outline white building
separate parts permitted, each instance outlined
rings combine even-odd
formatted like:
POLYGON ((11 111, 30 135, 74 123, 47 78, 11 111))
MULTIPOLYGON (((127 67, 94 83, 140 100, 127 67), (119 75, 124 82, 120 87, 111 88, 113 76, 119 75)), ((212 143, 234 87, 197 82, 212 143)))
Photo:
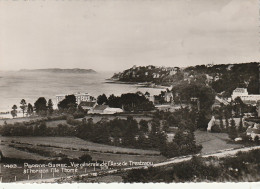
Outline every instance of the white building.
POLYGON ((153 73, 153 78, 159 78, 160 76, 160 74, 158 73, 153 73))
POLYGON ((104 114, 110 114, 121 113, 124 111, 120 108, 111 108, 109 107, 104 110, 104 114))
MULTIPOLYGON (((76 99, 76 103, 79 104, 83 101, 88 102, 92 102, 96 101, 96 99, 88 93, 81 93, 80 92, 72 94, 75 95, 76 99)), ((65 99, 66 96, 68 96, 68 94, 59 94, 61 95, 56 95, 56 98, 57 104, 61 101, 65 99)))
POLYGON ((124 111, 120 108, 112 108, 106 105, 97 105, 95 106, 88 111, 88 114, 112 114, 121 113, 124 111))
POLYGON ((172 102, 173 100, 173 96, 172 92, 166 92, 164 96, 165 103, 166 102, 172 102))
MULTIPOLYGON (((207 131, 209 131, 209 133, 214 125, 220 126, 220 119, 215 119, 215 118, 213 115, 212 117, 208 124, 207 131)), ((239 118, 233 118, 234 122, 235 122, 235 126, 238 127, 240 124, 241 119, 239 118)), ((226 121, 223 117, 223 125, 226 129, 227 128, 226 121)), ((228 119, 229 123, 229 126, 231 126, 231 124, 232 118, 230 118, 228 119)), ((242 124, 245 125, 245 120, 246 119, 242 118, 242 124)))
POLYGON ((231 96, 231 97, 230 101, 231 99, 233 100, 238 97, 240 97, 243 102, 246 103, 252 103, 256 104, 258 100, 259 102, 260 98, 260 95, 252 94, 248 94, 248 92, 246 88, 236 88, 233 92, 231 96))
POLYGON ((247 135, 252 136, 250 137, 254 140, 257 135, 260 139, 260 124, 255 123, 253 126, 248 128, 246 132, 247 135))
POLYGON ((79 107, 80 107, 84 110, 89 110, 93 108, 97 103, 98 102, 93 102, 81 101, 80 105, 79 103, 79 107))
POLYGON ((177 72, 177 70, 171 70, 169 74, 171 75, 171 76, 176 74, 177 72))

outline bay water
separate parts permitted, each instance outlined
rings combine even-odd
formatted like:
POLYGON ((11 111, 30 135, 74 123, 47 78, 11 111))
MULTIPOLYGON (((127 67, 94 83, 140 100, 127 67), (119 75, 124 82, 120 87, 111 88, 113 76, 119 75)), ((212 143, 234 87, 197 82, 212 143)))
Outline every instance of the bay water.
POLYGON ((12 107, 15 103, 20 111, 20 103, 21 99, 25 99, 27 103, 31 103, 33 105, 36 100, 40 97, 45 97, 48 102, 48 99, 52 99, 55 108, 57 104, 55 95, 60 94, 72 94, 78 92, 86 92, 95 97, 104 93, 108 96, 112 94, 116 95, 120 95, 123 93, 130 93, 140 91, 144 93, 147 91, 152 95, 156 95, 160 93, 163 88, 144 88, 137 84, 124 84, 115 82, 115 83, 105 80, 112 77, 113 73, 109 72, 105 72, 93 74, 65 73, 36 72, 17 71, 7 72, 0 71, 0 112, 4 112, 11 111, 12 107))

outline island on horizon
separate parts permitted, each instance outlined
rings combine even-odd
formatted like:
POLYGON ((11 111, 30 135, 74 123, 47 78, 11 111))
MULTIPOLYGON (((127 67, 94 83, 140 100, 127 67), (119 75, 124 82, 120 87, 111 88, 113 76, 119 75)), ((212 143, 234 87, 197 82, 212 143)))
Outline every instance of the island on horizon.
POLYGON ((95 70, 91 69, 85 69, 75 68, 69 69, 53 68, 48 68, 44 69, 22 69, 18 71, 25 72, 46 72, 61 73, 98 73, 95 70))

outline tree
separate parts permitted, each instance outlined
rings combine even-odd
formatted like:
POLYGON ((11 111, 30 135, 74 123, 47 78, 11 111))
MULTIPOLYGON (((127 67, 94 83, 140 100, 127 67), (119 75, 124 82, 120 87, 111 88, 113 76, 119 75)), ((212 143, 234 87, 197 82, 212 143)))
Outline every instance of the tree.
POLYGON ((221 126, 214 124, 211 128, 211 132, 216 133, 220 133, 222 131, 221 126))
POLYGON ((154 109, 153 103, 148 100, 143 94, 133 93, 126 93, 121 95, 120 100, 122 104, 122 105, 126 111, 149 111, 154 109))
POLYGON ((147 90, 144 95, 149 97, 150 95, 150 94, 147 90))
POLYGON ((146 141, 146 140, 145 136, 143 132, 140 132, 138 138, 138 145, 142 146, 140 147, 145 147, 146 141))
POLYGON ((198 82, 193 82, 189 84, 188 84, 184 82, 177 85, 172 88, 172 91, 175 97, 178 93, 178 96, 180 96, 182 101, 190 102, 191 100, 191 98, 196 98, 199 103, 199 108, 208 112, 208 111, 214 103, 215 99, 215 91, 210 87, 202 84, 198 82))
POLYGON ((236 97, 234 100, 234 103, 233 108, 235 112, 236 116, 242 116, 245 106, 246 106, 243 102, 240 97, 236 97))
POLYGON ((243 126, 243 120, 241 116, 240 119, 238 130, 240 133, 244 132, 245 130, 243 126))
POLYGON ((29 103, 28 102, 27 113, 28 115, 32 115, 33 111, 33 106, 29 103))
POLYGON ((230 107, 228 106, 226 106, 224 111, 225 119, 225 126, 227 130, 229 127, 229 118, 232 117, 231 110, 230 112, 230 107))
POLYGON ((65 99, 58 103, 58 106, 59 110, 64 110, 68 111, 70 108, 70 112, 74 113, 76 109, 77 106, 76 99, 75 95, 68 95, 64 97, 66 98, 65 99))
POLYGON ((182 155, 193 154, 197 153, 201 151, 202 147, 201 145, 196 145, 195 137, 194 133, 188 130, 179 129, 176 133, 174 137, 173 141, 167 144, 166 148, 161 148, 164 149, 160 152, 165 156, 168 157, 172 157, 182 155))
POLYGON ((20 103, 21 104, 20 108, 21 108, 23 113, 23 117, 24 117, 24 113, 27 106, 27 104, 25 100, 23 98, 20 103))
POLYGON ((231 140, 235 140, 233 139, 237 138, 238 135, 237 132, 234 119, 231 120, 231 125, 229 129, 228 135, 231 140))
POLYGON ((205 110, 202 110, 198 113, 197 118, 197 125, 195 125, 199 128, 203 128, 202 129, 206 130, 208 125, 209 120, 206 116, 206 114, 209 112, 205 110))
POLYGON ((148 100, 143 93, 139 92, 135 93, 128 93, 122 94, 119 98, 118 96, 110 95, 106 102, 105 98, 103 95, 99 96, 98 100, 99 99, 98 103, 102 104, 101 103, 105 102, 111 107, 120 108, 124 109, 126 111, 150 111, 154 109, 154 107, 153 103, 148 100))
POLYGON ((113 94, 109 96, 107 104, 110 106, 108 107, 121 108, 122 108, 122 105, 120 99, 122 98, 118 97, 117 97, 113 94))
POLYGON ((189 104, 193 104, 194 108, 197 109, 196 123, 198 128, 202 128, 206 130, 209 119, 211 116, 211 108, 215 101, 215 92, 211 87, 207 86, 204 84, 194 81, 190 83, 186 83, 186 81, 184 81, 179 84, 173 87, 172 90, 173 94, 176 99, 177 95, 179 97, 178 101, 183 102, 185 102, 189 104))
POLYGON ((45 98, 44 97, 40 97, 40 99, 39 97, 35 103, 34 102, 34 107, 37 114, 40 115, 46 115, 47 107, 47 102, 45 98))
POLYGON ((47 135, 47 127, 45 122, 41 122, 43 123, 40 123, 39 127, 40 133, 40 135, 45 136, 47 135))
POLYGON ((219 112, 217 113, 219 113, 220 127, 221 131, 225 130, 224 129, 223 116, 223 108, 224 104, 222 103, 221 102, 221 107, 219 108, 219 112))
POLYGON ((69 107, 67 111, 69 114, 72 114, 76 112, 77 110, 77 109, 73 103, 69 103, 71 104, 68 104, 68 108, 69 107))
POLYGON ((97 99, 97 103, 100 105, 105 104, 107 104, 108 100, 105 94, 101 94, 103 95, 99 95, 97 99))
POLYGON ((222 132, 224 130, 224 126, 222 117, 220 117, 220 128, 222 132))
POLYGON ((14 105, 13 104, 11 114, 13 118, 16 117, 17 117, 17 107, 18 106, 14 105))
POLYGON ((140 130, 144 132, 144 133, 148 132, 148 121, 142 119, 142 121, 141 119, 139 123, 140 127, 140 130))
POLYGON ((79 161, 80 160, 83 162, 91 162, 92 161, 92 157, 88 154, 83 154, 83 155, 79 157, 79 161))
POLYGON ((47 107, 49 115, 52 115, 53 111, 53 103, 51 99, 50 100, 49 98, 47 107))
POLYGON ((256 137, 255 135, 254 142, 259 143, 259 136, 257 135, 256 137))

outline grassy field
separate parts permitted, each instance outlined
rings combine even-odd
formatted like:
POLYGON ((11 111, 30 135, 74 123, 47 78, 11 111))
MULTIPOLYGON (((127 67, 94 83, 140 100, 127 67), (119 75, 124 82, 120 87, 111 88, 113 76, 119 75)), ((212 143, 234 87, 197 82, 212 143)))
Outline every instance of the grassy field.
MULTIPOLYGON (((26 159, 45 160, 50 161, 55 158, 60 154, 67 156, 69 158, 77 158, 85 154, 89 154, 94 161, 100 160, 103 161, 112 161, 116 162, 129 161, 140 161, 147 162, 147 161, 155 163, 164 161, 166 158, 160 155, 159 151, 124 148, 117 147, 90 142, 74 137, 4 137, 0 136, 1 141, 0 148, 4 156, 12 158, 18 158, 23 159, 26 163, 26 159), (23 148, 28 149, 36 149, 42 152, 49 152, 45 155, 41 155, 36 152, 30 152, 27 150, 22 150, 23 148), (132 154, 126 154, 128 153, 134 153, 132 154)), ((242 145, 232 144, 228 143, 228 136, 224 133, 210 133, 203 131, 196 131, 195 134, 197 143, 203 146, 202 152, 203 154, 241 146, 242 145)), ((12 169, 4 168, 1 163, 2 175, 0 174, 4 182, 14 182, 15 176, 17 180, 26 180, 28 176, 27 174, 23 174, 23 169, 12 169)), ((122 181, 120 176, 111 178, 109 177, 99 178, 97 181, 105 181, 111 180, 122 181)), ((40 174, 30 174, 30 179, 40 179, 42 175, 40 174)), ((43 174, 43 178, 53 178, 53 173, 43 174)), ((54 174, 55 177, 66 176, 67 173, 54 174)), ((87 173, 93 171, 93 167, 87 169, 87 173)), ((84 174, 85 170, 81 169, 79 174, 84 174)), ((97 177, 93 180, 88 181, 96 181, 97 177)), ((96 168, 97 170, 101 168, 96 168)))
POLYGON ((0 125, 4 125, 5 121, 7 124, 14 124, 16 122, 21 122, 25 121, 26 122, 32 120, 37 120, 42 118, 37 117, 33 117, 27 118, 29 117, 23 117, 25 118, 21 118, 9 119, 0 119, 0 125))
MULTIPOLYGON (((112 120, 116 118, 125 119, 127 119, 127 116, 123 115, 119 116, 120 115, 88 115, 84 117, 87 119, 92 118, 94 123, 98 122, 99 121, 103 118, 105 118, 109 120, 112 120)), ((24 118, 6 119, 0 119, 0 127, 2 124, 3 126, 5 122, 8 124, 13 124, 16 122, 27 122, 31 120, 39 120, 42 118, 38 117, 33 117, 27 118, 29 117, 24 117, 24 118)), ((67 124, 66 121, 67 120, 54 120, 52 121, 46 121, 46 125, 49 127, 55 127, 59 124, 67 124)), ((148 121, 152 119, 151 117, 139 116, 133 116, 137 121, 138 122, 143 119, 144 120, 148 121)), ((81 121, 82 119, 83 118, 79 118, 75 120, 77 120, 81 121)))
MULTIPOLYGON (((37 146, 39 148, 58 151, 62 151, 72 157, 76 155, 75 151, 79 151, 80 154, 84 153, 91 153, 94 157, 98 158, 101 154, 105 154, 106 157, 104 157, 106 160, 110 158, 116 158, 121 155, 128 155, 125 153, 129 153, 133 155, 139 155, 148 156, 146 155, 155 156, 159 156, 160 152, 153 150, 145 150, 139 149, 125 148, 95 143, 87 141, 74 137, 12 137, 5 137, 1 136, 1 148, 3 153, 7 153, 8 156, 12 157, 17 154, 17 149, 11 148, 7 145, 12 143, 20 144, 37 146)), ((203 146, 202 153, 209 153, 214 152, 220 150, 233 148, 242 146, 239 144, 234 144, 228 143, 228 135, 225 133, 211 133, 203 131, 196 131, 195 134, 197 144, 201 144, 203 146)), ((19 155, 27 157, 25 159, 31 155, 25 152, 19 155)), ((43 157, 36 157, 41 159, 43 157)))
POLYGON ((228 143, 229 139, 227 134, 225 133, 213 133, 202 131, 196 131, 195 134, 197 144, 201 144, 203 146, 202 151, 203 154, 208 153, 216 152, 216 151, 233 148, 239 147, 243 146, 239 144, 234 144, 228 143))
POLYGON ((5 137, 1 136, 0 139, 3 141, 9 142, 14 141, 22 143, 27 143, 35 145, 42 145, 60 147, 64 148, 77 149, 77 150, 82 149, 86 149, 94 151, 103 152, 108 152, 106 151, 117 153, 115 152, 130 153, 136 153, 142 155, 150 154, 159 155, 160 153, 159 151, 151 150, 134 149, 130 148, 125 148, 113 146, 102 144, 95 143, 83 140, 76 137, 18 137, 20 136, 14 137, 5 137))
MULTIPOLYGON (((9 119, 5 119, 7 120, 0 119, 0 125, 4 125, 5 120, 7 124, 13 124, 17 122, 17 123, 22 122, 27 122, 33 120, 39 120, 42 118, 36 117, 34 118, 21 118, 9 119)), ((52 121, 46 121, 46 126, 49 127, 57 127, 58 124, 67 124, 69 127, 70 125, 66 123, 66 120, 54 120, 52 121)))
POLYGON ((31 153, 24 151, 18 150, 12 147, 8 146, 8 144, 4 143, 6 144, 1 143, 0 146, 0 148, 2 152, 5 157, 13 158, 26 159, 32 159, 39 160, 37 159, 47 160, 50 158, 46 157, 36 154, 31 153))
MULTIPOLYGON (((47 160, 45 161, 50 162, 54 159, 60 154, 72 159, 77 158, 85 154, 89 154, 92 158, 95 161, 99 160, 104 161, 123 162, 134 161, 151 162, 155 163, 160 162, 165 160, 166 158, 160 155, 158 151, 146 150, 123 148, 99 144, 94 143, 85 141, 74 137, 0 137, 1 141, 0 148, 2 152, 5 157, 23 159, 25 163, 27 159, 42 160, 47 160), (31 152, 27 149, 37 149, 37 152, 31 152), (39 155, 39 151, 40 154, 45 153, 44 155, 39 155), (126 154, 128 153, 135 153, 133 154, 126 154), (90 151, 85 151, 87 149, 90 151)), ((23 168, 16 168, 12 169, 3 167, 3 164, 0 164, 1 168, 3 174, 0 174, 3 182, 14 182, 16 177, 16 181, 27 180, 28 174, 23 174, 23 168)), ((82 169, 79 170, 79 174, 84 174, 85 171, 90 172, 94 171, 94 167, 88 167, 86 170, 82 169)), ((55 173, 54 177, 64 177, 75 173, 60 173, 55 173)), ((38 173, 39 174, 30 174, 30 179, 40 179, 42 175, 38 173)), ((54 174, 50 173, 43 174, 43 178, 52 178, 54 174)), ((98 166, 95 170, 99 170, 98 166)), ((21 167, 23 165, 17 165, 21 167)))

